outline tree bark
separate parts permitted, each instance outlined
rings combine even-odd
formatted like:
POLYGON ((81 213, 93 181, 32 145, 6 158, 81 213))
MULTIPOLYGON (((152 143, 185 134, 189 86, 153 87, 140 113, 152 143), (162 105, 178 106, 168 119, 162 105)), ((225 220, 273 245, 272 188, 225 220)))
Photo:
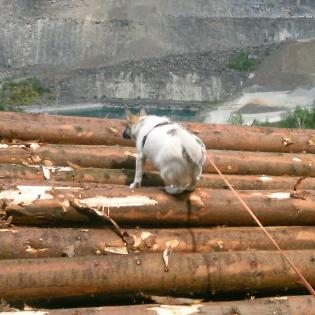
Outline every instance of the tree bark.
MULTIPOLYGON (((57 224, 68 222, 96 222, 84 209, 91 207, 102 209, 114 220, 119 224, 144 225, 167 225, 178 226, 185 225, 194 226, 227 225, 238 226, 255 225, 254 221, 230 190, 197 189, 192 193, 188 193, 177 196, 168 195, 162 189, 152 188, 143 188, 132 190, 125 186, 101 185, 94 184, 84 185, 80 187, 66 186, 61 183, 53 186, 29 185, 23 182, 17 187, 6 188, 7 181, 3 181, 1 186, 5 189, 0 193, 2 201, 2 207, 9 216, 13 216, 13 223, 34 224, 44 223, 57 224)), ((264 225, 314 225, 315 219, 315 191, 309 191, 294 192, 290 191, 253 191, 240 191, 242 198, 251 208, 264 225)))
MULTIPOLYGON (((29 114, 2 112, 0 115, 0 133, 4 138, 9 139, 34 140, 38 139, 44 142, 55 143, 82 144, 129 145, 134 145, 131 141, 126 140, 122 138, 122 132, 125 126, 125 121, 121 120, 56 116, 44 114, 29 114)), ((315 153, 315 131, 309 130, 250 127, 227 125, 204 124, 187 122, 183 124, 191 131, 199 136, 204 142, 208 148, 214 149, 275 152, 305 152, 315 153)))
MULTIPOLYGON (((13 164, 57 166, 68 166, 76 168, 84 168, 91 167, 96 168, 119 169, 134 169, 136 156, 134 148, 126 147, 90 146, 66 145, 37 145, 34 147, 25 148, 22 143, 21 147, 11 146, 5 147, 0 149, 0 163, 5 164, 13 164)), ((207 151, 207 157, 212 159, 224 174, 233 174, 248 175, 259 174, 279 176, 285 175, 298 176, 315 176, 315 157, 311 154, 296 154, 253 152, 230 151, 207 151)), ((217 173, 207 159, 202 169, 204 173, 217 173)), ((146 168, 147 171, 153 170, 153 166, 147 163, 146 168)))
MULTIPOLYGON (((182 296, 193 293, 197 295, 208 295, 217 292, 239 292, 293 289, 301 289, 302 285, 298 282, 297 276, 278 252, 270 251, 251 251, 247 252, 226 252, 205 254, 201 253, 187 254, 172 253, 169 258, 169 271, 165 272, 165 266, 161 254, 114 255, 110 255, 99 257, 60 258, 19 260, 0 260, 0 296, 6 300, 32 299, 83 296, 93 294, 134 294, 139 293, 159 295, 167 295, 174 294, 182 296)), ((314 250, 303 250, 286 252, 302 273, 311 284, 315 285, 314 260, 314 250)))
MULTIPOLYGON (((165 314, 216 315, 269 315, 273 314, 300 315, 315 315, 315 299, 310 296, 287 296, 263 298, 257 298, 253 300, 215 302, 202 303, 194 305, 164 305, 152 304, 140 305, 118 306, 112 306, 92 308, 61 309, 53 310, 45 310, 33 314, 37 315, 121 315, 131 314, 136 315, 152 315, 165 314)), ((6 315, 31 315, 30 312, 7 312, 6 315)))
MULTIPOLYGON (((42 165, 29 165, 31 166, 20 165, 0 164, 0 179, 5 179, 9 181, 18 183, 21 179, 35 182, 51 180, 52 181, 60 181, 78 183, 93 183, 119 185, 128 185, 132 183, 135 175, 135 171, 130 169, 113 169, 91 168, 47 167, 45 172, 42 165)), ((236 190, 263 190, 286 189, 294 189, 295 185, 298 189, 315 190, 315 178, 311 177, 307 178, 283 176, 237 175, 225 175, 228 180, 236 190)), ((197 183, 197 187, 201 188, 224 189, 226 185, 220 176, 216 174, 202 174, 200 181, 197 183)), ((164 184, 158 172, 149 171, 144 174, 142 184, 144 187, 149 186, 163 186, 164 184)))
MULTIPOLYGON (((0 233, 0 242, 1 246, 0 259, 48 258, 59 257, 75 257, 93 255, 102 255, 114 253, 127 253, 129 248, 131 252, 135 250, 144 253, 155 253, 162 252, 170 245, 174 252, 196 252, 203 253, 227 251, 266 250, 275 250, 274 246, 259 227, 247 227, 237 228, 229 227, 223 228, 165 229, 127 229, 128 234, 134 238, 134 246, 127 248, 125 243, 109 228, 102 229, 64 228, 48 228, 14 227, 7 229, 2 229, 0 233)), ((269 227, 268 230, 283 250, 310 249, 315 249, 315 227, 269 227)))

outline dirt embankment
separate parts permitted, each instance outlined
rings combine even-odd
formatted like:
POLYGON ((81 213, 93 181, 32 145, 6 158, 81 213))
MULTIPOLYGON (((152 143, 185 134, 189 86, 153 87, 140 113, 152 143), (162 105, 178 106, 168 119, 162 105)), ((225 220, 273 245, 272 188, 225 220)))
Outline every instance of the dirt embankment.
POLYGON ((247 86, 256 85, 263 86, 272 90, 291 90, 300 87, 313 87, 315 84, 315 39, 310 40, 290 41, 285 44, 278 50, 273 53, 264 60, 257 69, 255 73, 255 77, 250 81, 249 80, 247 86))
POLYGON ((249 77, 245 83, 242 92, 236 98, 235 96, 222 104, 217 110, 205 113, 205 121, 208 122, 224 123, 228 121, 231 114, 237 112, 241 113, 246 124, 251 124, 254 119, 274 121, 280 120, 282 115, 289 110, 293 109, 297 106, 309 107, 315 105, 315 40, 294 41, 288 41, 262 61, 255 71, 249 77))

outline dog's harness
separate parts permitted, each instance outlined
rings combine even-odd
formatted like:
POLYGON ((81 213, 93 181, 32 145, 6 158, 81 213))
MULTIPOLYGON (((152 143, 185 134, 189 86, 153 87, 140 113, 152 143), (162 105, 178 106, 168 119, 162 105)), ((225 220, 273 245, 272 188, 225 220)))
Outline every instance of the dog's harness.
POLYGON ((170 121, 167 121, 160 123, 151 128, 147 134, 143 137, 142 142, 142 148, 143 148, 146 142, 148 135, 150 134, 153 129, 166 125, 172 124, 174 123, 170 121))

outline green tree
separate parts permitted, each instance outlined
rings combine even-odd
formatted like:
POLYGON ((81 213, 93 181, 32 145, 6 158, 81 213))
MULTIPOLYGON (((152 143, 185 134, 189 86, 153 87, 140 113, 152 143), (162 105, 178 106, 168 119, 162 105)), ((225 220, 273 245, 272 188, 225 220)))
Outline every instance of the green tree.
POLYGON ((242 116, 240 112, 234 112, 236 113, 231 113, 231 114, 229 118, 229 123, 233 125, 243 125, 244 123, 243 117, 242 116))
POLYGON ((310 108, 306 108, 298 106, 291 112, 287 112, 289 113, 284 114, 281 120, 277 122, 271 123, 267 121, 264 122, 256 121, 253 122, 253 125, 260 126, 270 126, 286 128, 306 128, 315 129, 315 107, 310 108))

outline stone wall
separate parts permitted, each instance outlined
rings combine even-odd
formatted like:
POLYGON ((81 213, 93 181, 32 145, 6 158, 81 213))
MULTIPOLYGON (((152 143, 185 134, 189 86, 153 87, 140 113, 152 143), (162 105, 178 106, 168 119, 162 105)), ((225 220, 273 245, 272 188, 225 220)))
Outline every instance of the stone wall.
MULTIPOLYGON (((251 56, 256 58, 258 62, 278 48, 279 45, 264 45, 243 49, 235 49, 223 51, 213 51, 190 54, 168 56, 161 58, 153 58, 127 62, 123 62, 118 64, 90 69, 81 69, 73 71, 58 81, 59 99, 68 102, 75 97, 81 102, 87 101, 104 100, 115 98, 139 100, 146 99, 165 101, 191 102, 218 102, 227 98, 240 89, 250 73, 231 70, 228 65, 232 57, 244 51, 251 56)), ((52 80, 52 87, 56 84, 56 80, 52 80)))
POLYGON ((315 33, 315 25, 313 17, 315 10, 314 1, 298 0, 293 1, 249 0, 174 0, 170 1, 158 0, 137 0, 133 1, 111 0, 53 0, 49 1, 29 0, 0 0, 0 66, 20 67, 39 64, 62 65, 71 68, 84 65, 90 67, 101 64, 107 64, 146 57, 162 57, 166 55, 223 49, 244 46, 252 46, 292 39, 313 37, 315 33))
POLYGON ((239 90, 247 74, 230 71, 222 63, 233 51, 246 50, 263 45, 264 47, 290 39, 303 39, 313 37, 315 33, 315 2, 311 0, 173 0, 45 0, 0 0, 0 78, 10 76, 31 75, 40 76, 44 81, 58 91, 60 98, 74 102, 115 97, 120 98, 137 98, 188 101, 216 101, 224 99, 239 90))

